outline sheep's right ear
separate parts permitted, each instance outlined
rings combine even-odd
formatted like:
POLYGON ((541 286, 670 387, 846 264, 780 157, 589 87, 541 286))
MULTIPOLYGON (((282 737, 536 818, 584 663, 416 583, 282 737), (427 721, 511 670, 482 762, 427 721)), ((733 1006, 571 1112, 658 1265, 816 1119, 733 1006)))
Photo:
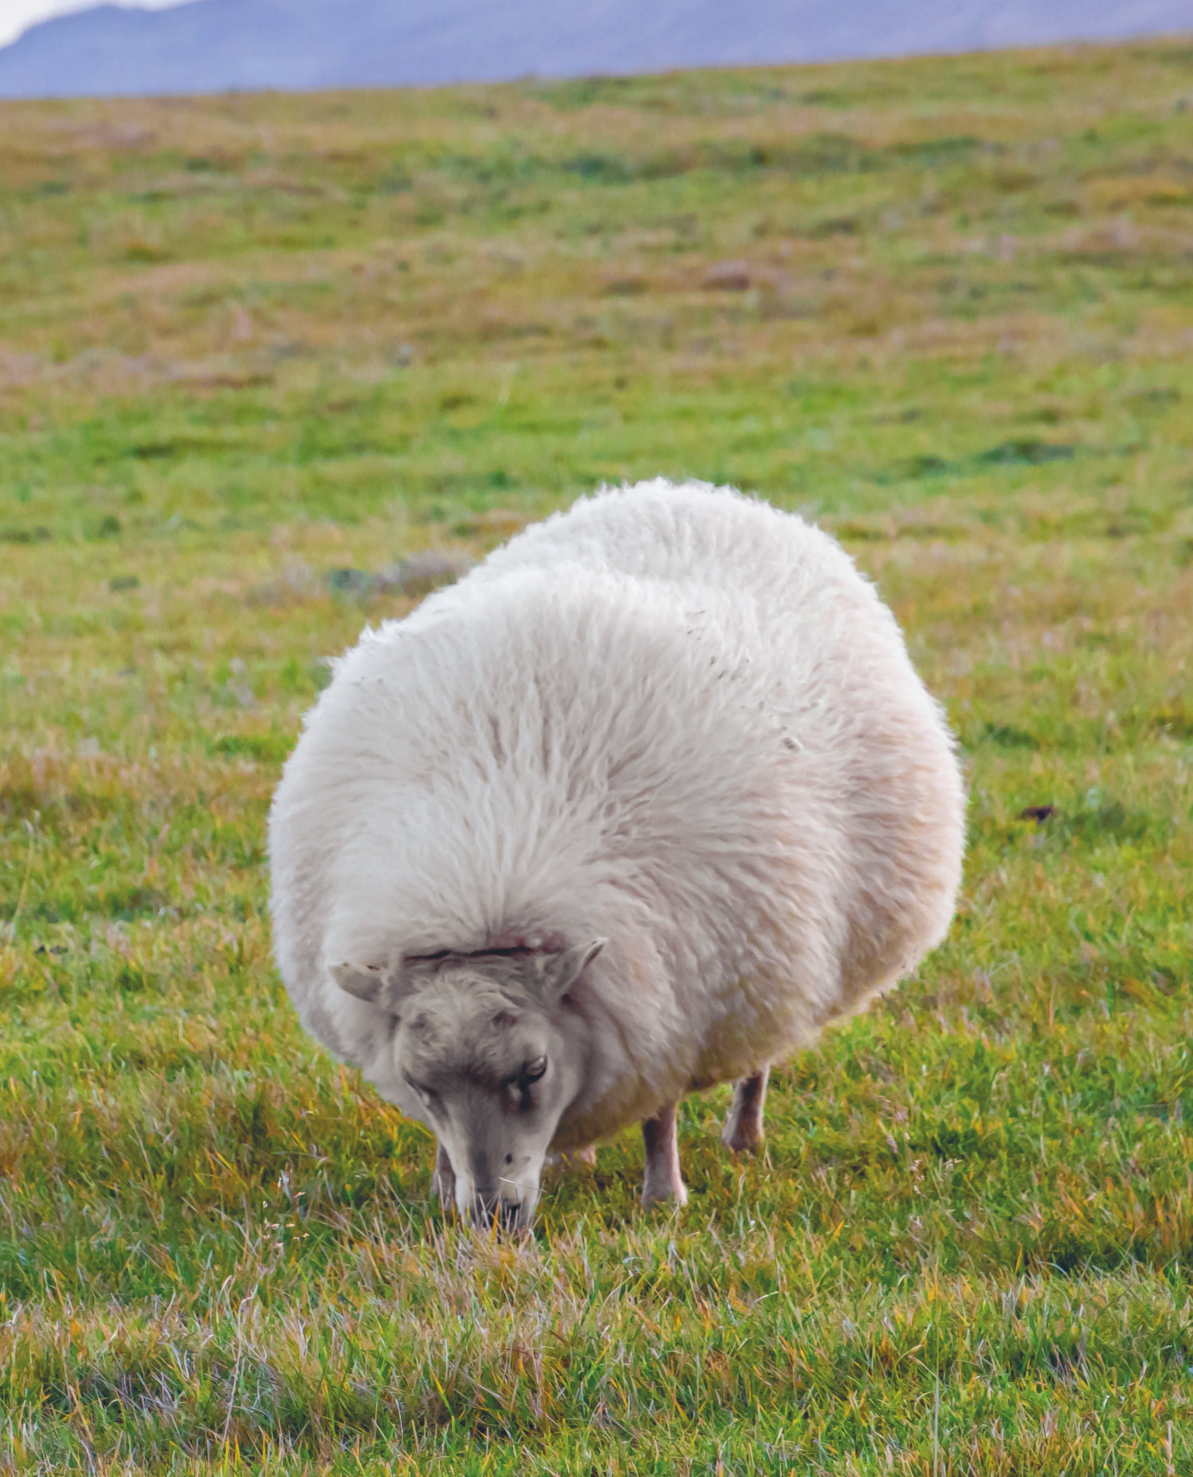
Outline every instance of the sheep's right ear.
POLYGON ((373 1004, 396 1015, 402 1002, 412 991, 413 983, 403 978, 400 966, 396 969, 374 964, 366 965, 344 962, 330 966, 331 975, 340 989, 361 1000, 373 1004))

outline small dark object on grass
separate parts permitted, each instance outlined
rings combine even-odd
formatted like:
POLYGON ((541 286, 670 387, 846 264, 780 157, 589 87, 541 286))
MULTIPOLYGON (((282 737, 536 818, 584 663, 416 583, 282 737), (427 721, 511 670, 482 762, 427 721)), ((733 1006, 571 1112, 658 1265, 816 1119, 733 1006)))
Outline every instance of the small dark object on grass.
POLYGON ((324 577, 325 584, 332 594, 352 599, 363 599, 372 593, 375 582, 373 577, 366 572, 351 568, 335 568, 327 571, 324 577))
POLYGON ((1054 461, 1072 459, 1079 449, 1073 444, 1049 443, 1032 439, 1014 439, 1002 443, 977 455, 974 459, 979 466, 1016 465, 1038 465, 1054 461))
POLYGON ((1019 812, 1017 819, 1024 820, 1033 820, 1041 824, 1053 817, 1056 813, 1056 807, 1052 804, 1044 804, 1046 805, 1030 806, 1019 812))

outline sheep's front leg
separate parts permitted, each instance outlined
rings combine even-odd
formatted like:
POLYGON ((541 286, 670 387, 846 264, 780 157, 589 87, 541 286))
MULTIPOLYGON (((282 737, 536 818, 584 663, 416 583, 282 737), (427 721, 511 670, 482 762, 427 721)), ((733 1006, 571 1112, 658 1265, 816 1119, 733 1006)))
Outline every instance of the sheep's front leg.
POLYGON ((432 1187, 439 1200, 441 1208, 445 1213, 455 1209, 456 1176, 450 1160, 441 1142, 437 1146, 435 1166, 433 1172, 432 1187))
POLYGON ((687 1191, 682 1180, 678 1150, 676 1117, 677 1103, 673 1101, 661 1108, 655 1116, 644 1121, 642 1125, 646 1156, 642 1201, 644 1206, 670 1200, 685 1204, 687 1200, 687 1191))
POLYGON ((722 1142, 735 1153, 754 1152, 763 1142, 763 1110, 770 1066, 765 1066, 751 1076, 740 1078, 735 1084, 733 1103, 722 1133, 722 1142))
POLYGON ((596 1146, 591 1144, 578 1149, 559 1151, 548 1151, 544 1161, 545 1168, 562 1172, 569 1172, 581 1165, 596 1166, 596 1146))

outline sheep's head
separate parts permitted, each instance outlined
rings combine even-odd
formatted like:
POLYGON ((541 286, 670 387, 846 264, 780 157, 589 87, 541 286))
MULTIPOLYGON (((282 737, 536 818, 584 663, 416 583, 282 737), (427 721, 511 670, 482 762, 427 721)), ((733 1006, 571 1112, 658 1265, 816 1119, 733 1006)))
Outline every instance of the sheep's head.
POLYGON ((553 953, 522 951, 407 959, 399 967, 335 965, 331 972, 340 988, 381 1008, 392 1018, 392 1062, 380 1087, 387 1097, 432 1129, 452 1164, 457 1210, 477 1223, 529 1227, 537 1204, 543 1163, 561 1116, 580 1090, 587 1059, 583 1021, 563 1004, 566 996, 605 942, 599 941, 553 953))

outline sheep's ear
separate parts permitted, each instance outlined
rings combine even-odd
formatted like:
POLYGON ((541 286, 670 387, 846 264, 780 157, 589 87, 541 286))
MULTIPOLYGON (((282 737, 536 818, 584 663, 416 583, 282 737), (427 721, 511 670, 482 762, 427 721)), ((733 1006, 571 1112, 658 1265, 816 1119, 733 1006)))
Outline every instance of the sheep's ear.
POLYGON ((560 1000, 579 979, 587 967, 602 951, 607 941, 601 937, 584 944, 559 952, 543 954, 536 960, 544 998, 550 1001, 560 1000))
POLYGON ((400 968, 394 969, 374 964, 366 965, 344 962, 331 966, 330 972, 338 987, 350 995, 397 1015, 402 1002, 413 989, 413 983, 404 978, 400 968))

